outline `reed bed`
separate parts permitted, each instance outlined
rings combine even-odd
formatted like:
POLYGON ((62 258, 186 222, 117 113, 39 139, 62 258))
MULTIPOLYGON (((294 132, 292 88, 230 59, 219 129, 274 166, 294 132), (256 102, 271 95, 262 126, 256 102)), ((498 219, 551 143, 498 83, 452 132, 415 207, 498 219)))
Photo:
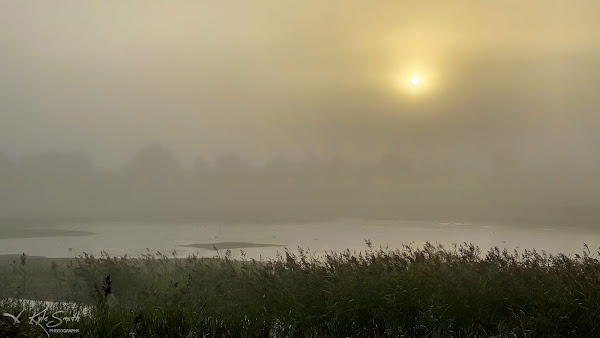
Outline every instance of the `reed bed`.
MULTIPOLYGON (((429 243, 419 248, 408 246, 396 250, 372 246, 368 240, 366 251, 317 254, 298 248, 296 252, 285 251, 275 259, 264 261, 246 259, 232 260, 229 251, 212 258, 189 257, 184 259, 160 253, 152 253, 140 258, 83 255, 77 259, 45 262, 49 267, 42 271, 42 262, 35 268, 28 266, 26 255, 4 268, 0 277, 5 286, 0 292, 2 298, 33 298, 78 303, 92 310, 77 323, 81 336, 180 337, 311 337, 458 336, 600 336, 600 254, 587 248, 579 255, 555 255, 529 250, 509 252, 496 247, 484 252, 470 243, 447 248, 429 243)), ((4 318, 0 328, 0 336, 37 334, 40 330, 24 321, 15 326, 4 318)), ((18 311, 18 305, 14 304, 1 312, 18 311)))

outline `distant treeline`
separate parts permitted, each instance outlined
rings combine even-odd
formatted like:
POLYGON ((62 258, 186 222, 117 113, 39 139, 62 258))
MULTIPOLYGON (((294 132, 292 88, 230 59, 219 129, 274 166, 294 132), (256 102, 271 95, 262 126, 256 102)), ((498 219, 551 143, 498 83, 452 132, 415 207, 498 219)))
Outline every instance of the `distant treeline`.
POLYGON ((499 157, 495 162, 475 166, 390 154, 373 163, 351 164, 339 160, 294 162, 279 158, 260 166, 253 165, 236 155, 222 155, 212 162, 197 158, 193 168, 183 168, 171 151, 154 144, 139 151, 128 164, 118 169, 99 169, 84 153, 53 153, 34 156, 16 161, 0 154, 0 218, 7 220, 122 220, 268 222, 303 221, 353 217, 379 219, 495 220, 594 223, 600 220, 600 168, 575 168, 561 162, 554 167, 527 166, 507 157, 499 157))

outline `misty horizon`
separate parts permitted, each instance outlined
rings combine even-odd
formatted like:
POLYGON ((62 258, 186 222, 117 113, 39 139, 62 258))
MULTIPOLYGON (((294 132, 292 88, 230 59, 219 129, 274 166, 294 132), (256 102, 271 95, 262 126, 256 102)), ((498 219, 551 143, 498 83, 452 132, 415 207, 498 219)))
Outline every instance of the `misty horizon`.
POLYGON ((537 222, 557 224, 595 224, 600 218, 595 201, 599 198, 600 184, 597 179, 598 166, 562 163, 550 167, 530 162, 519 161, 506 152, 487 154, 487 159, 464 163, 461 159, 446 159, 387 152, 376 161, 348 162, 336 157, 325 160, 292 161, 278 156, 263 164, 254 164, 235 154, 222 154, 212 161, 197 156, 190 168, 183 167, 173 152, 160 145, 149 145, 140 150, 124 166, 117 168, 99 168, 82 152, 40 154, 16 160, 0 156, 0 183, 3 193, 0 210, 4 222, 75 221, 95 221, 118 220, 193 222, 212 221, 247 223, 258 222, 298 222, 351 218, 378 219, 537 222))

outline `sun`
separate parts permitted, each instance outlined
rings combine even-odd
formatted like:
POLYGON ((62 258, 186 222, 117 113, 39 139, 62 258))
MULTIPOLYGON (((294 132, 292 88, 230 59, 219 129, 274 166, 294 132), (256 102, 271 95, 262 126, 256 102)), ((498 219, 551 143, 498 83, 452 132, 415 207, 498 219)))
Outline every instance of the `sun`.
POLYGON ((395 95, 406 96, 421 100, 432 96, 437 88, 439 83, 437 74, 430 67, 420 66, 411 66, 409 65, 388 73, 389 79, 394 85, 391 89, 395 91, 395 95))

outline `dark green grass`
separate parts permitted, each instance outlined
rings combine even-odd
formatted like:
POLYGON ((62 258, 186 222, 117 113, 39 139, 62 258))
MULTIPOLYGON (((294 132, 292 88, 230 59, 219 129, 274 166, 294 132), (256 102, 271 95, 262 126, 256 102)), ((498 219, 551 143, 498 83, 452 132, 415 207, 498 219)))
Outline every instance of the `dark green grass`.
MULTIPOLYGON (((34 280, 27 264, 15 263, 14 269, 2 274, 7 286, 1 291, 3 297, 41 296, 44 287, 54 286, 47 298, 84 303, 93 306, 92 315, 77 324, 83 336, 173 336, 177 337, 268 336, 445 336, 600 336, 600 264, 597 253, 591 254, 588 250, 572 257, 527 251, 520 253, 502 251, 496 248, 483 254, 471 244, 448 249, 428 244, 423 249, 405 247, 400 250, 373 248, 357 253, 349 252, 319 256, 300 250, 295 254, 287 253, 275 260, 264 262, 231 260, 228 255, 214 259, 200 258, 176 259, 157 254, 138 259, 89 256, 62 262, 47 270, 44 280, 34 280)), ((21 333, 35 332, 35 327, 20 325, 21 333)))

